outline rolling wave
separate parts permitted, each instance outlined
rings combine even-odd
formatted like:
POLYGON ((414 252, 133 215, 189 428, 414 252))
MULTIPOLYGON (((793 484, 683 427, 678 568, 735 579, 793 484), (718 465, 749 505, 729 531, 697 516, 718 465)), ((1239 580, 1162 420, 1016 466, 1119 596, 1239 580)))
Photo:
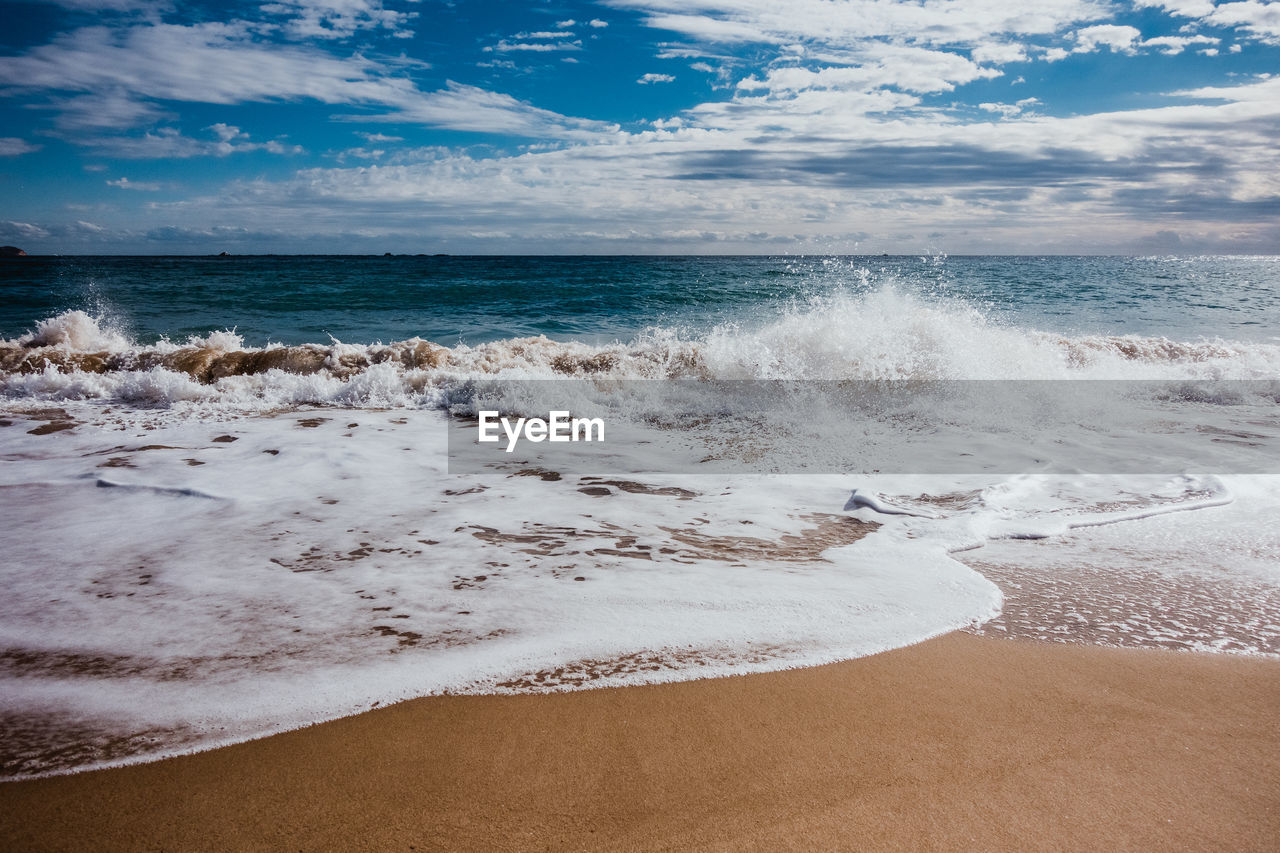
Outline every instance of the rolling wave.
POLYGON ((250 347, 233 331, 220 331, 178 342, 138 343, 85 311, 68 311, 41 321, 31 333, 0 343, 0 393, 11 399, 110 399, 154 405, 185 400, 247 404, 255 400, 274 405, 300 403, 395 406, 425 404, 424 395, 441 385, 469 379, 644 379, 939 380, 962 379, 1268 379, 1280 376, 1280 345, 1214 340, 1182 341, 1139 335, 1065 335, 998 323, 965 302, 938 302, 886 287, 869 293, 835 296, 784 312, 770 322, 752 325, 722 324, 701 333, 653 327, 629 341, 603 344, 554 340, 544 336, 512 338, 475 345, 446 346, 416 337, 389 343, 319 343, 250 347))

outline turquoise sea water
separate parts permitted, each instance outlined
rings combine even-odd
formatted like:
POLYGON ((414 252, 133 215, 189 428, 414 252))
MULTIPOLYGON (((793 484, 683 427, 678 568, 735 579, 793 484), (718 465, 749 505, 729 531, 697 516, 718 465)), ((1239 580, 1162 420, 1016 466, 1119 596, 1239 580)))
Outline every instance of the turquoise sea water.
POLYGON ((834 296, 853 296, 889 286, 925 301, 956 300, 1000 323, 1068 334, 1134 334, 1188 340, 1207 338, 1273 343, 1280 334, 1280 257, 625 257, 247 256, 243 257, 36 257, 0 262, 0 337, 16 338, 40 320, 71 310, 82 310, 142 344, 234 328, 247 345, 328 343, 331 337, 350 343, 388 342, 417 336, 449 346, 544 334, 553 339, 599 343, 630 338, 654 326, 695 334, 720 324, 761 325, 787 310, 800 310, 834 296))

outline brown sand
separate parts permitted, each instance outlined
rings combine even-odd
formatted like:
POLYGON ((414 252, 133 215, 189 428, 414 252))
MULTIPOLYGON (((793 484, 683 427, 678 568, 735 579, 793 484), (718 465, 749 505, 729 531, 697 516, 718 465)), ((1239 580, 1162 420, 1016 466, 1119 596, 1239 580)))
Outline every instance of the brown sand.
POLYGON ((538 696, 430 698, 208 753, 123 769, 0 785, 0 839, 8 850, 745 850, 812 849, 1129 850, 1276 850, 1280 842, 1280 664, 1268 660, 1034 643, 954 634, 907 649, 815 669, 670 685, 538 696))

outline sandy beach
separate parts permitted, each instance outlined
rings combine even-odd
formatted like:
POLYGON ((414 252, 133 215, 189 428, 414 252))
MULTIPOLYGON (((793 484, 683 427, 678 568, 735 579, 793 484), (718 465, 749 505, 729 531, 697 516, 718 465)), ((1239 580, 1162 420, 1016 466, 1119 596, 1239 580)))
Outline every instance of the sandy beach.
POLYGON ((673 684, 536 696, 426 698, 228 748, 138 766, 1 785, 0 812, 6 850, 390 850, 1095 849, 1266 850, 1280 834, 1280 726, 1280 664, 1267 659, 1003 640, 957 633, 885 654, 817 668, 673 684))

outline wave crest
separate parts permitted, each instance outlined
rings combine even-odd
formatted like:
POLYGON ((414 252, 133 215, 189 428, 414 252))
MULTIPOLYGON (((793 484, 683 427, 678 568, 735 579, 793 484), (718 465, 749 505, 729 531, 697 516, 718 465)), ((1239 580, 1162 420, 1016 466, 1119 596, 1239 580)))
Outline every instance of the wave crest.
POLYGON ((231 329, 176 342, 141 345, 83 311, 69 311, 39 322, 32 333, 0 343, 0 392, 10 398, 116 398, 130 402, 196 400, 275 404, 340 402, 385 405, 422 404, 431 388, 472 379, 834 379, 869 380, 1030 379, 1251 379, 1280 377, 1280 345, 1219 341, 1180 342, 1157 336, 1063 335, 998 323, 966 303, 928 300, 887 287, 872 292, 831 297, 795 308, 754 327, 726 323, 697 335, 668 328, 651 329, 629 341, 601 345, 536 336, 449 347, 416 337, 387 344, 315 343, 250 347, 231 329))

